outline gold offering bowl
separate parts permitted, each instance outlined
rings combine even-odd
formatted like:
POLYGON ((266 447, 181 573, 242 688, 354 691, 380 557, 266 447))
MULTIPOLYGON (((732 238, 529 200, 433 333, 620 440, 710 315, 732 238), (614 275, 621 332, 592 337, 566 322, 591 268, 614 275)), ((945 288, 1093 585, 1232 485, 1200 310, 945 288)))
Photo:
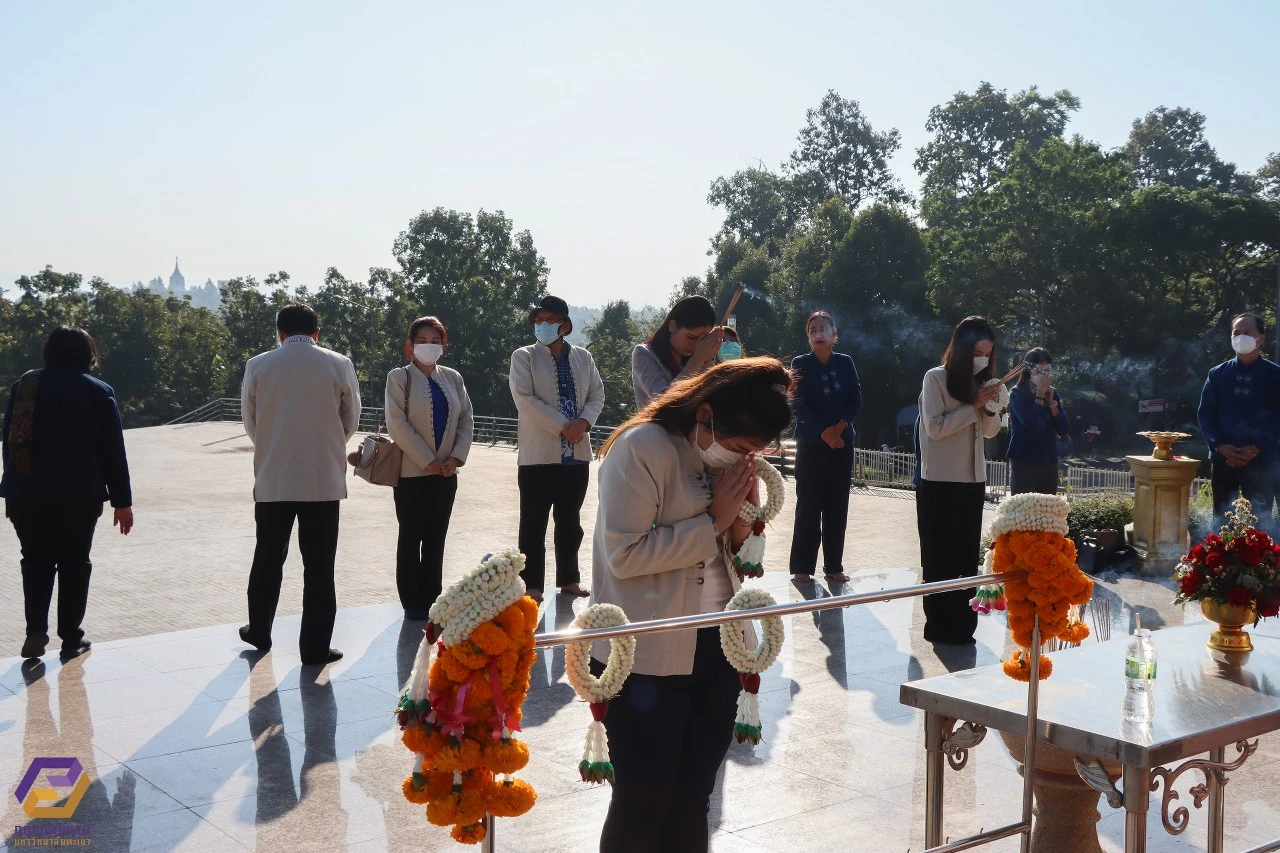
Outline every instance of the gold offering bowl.
POLYGON ((1242 606, 1233 606, 1216 600, 1202 599, 1200 603, 1202 612, 1207 620, 1217 624, 1217 630, 1212 632, 1207 645, 1212 649, 1224 652, 1248 652, 1253 650, 1250 635, 1242 629, 1246 625, 1252 625, 1256 618, 1256 610, 1254 605, 1242 606))
POLYGON ((1167 461, 1174 458, 1172 447, 1174 443, 1193 437, 1189 434, 1180 432, 1160 431, 1145 431, 1136 433, 1150 440, 1156 445, 1152 455, 1154 459, 1167 461))

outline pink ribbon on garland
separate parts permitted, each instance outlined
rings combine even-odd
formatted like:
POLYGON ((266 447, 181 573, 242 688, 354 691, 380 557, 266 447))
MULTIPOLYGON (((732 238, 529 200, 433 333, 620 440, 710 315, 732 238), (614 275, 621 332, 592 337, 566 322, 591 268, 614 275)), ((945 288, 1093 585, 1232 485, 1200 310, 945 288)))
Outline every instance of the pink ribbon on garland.
POLYGON ((464 711, 465 699, 474 676, 473 672, 459 689, 456 701, 456 706, 452 712, 446 708, 442 709, 434 706, 439 696, 432 697, 432 703, 438 715, 437 725, 444 733, 452 735, 459 742, 463 739, 465 725, 473 720, 464 711))
POLYGON ((491 659, 489 663, 489 671, 492 694, 496 713, 488 718, 488 723, 492 729, 492 736, 495 741, 503 739, 503 729, 506 728, 510 732, 522 731, 518 721, 509 721, 502 690, 501 680, 496 660, 491 659))

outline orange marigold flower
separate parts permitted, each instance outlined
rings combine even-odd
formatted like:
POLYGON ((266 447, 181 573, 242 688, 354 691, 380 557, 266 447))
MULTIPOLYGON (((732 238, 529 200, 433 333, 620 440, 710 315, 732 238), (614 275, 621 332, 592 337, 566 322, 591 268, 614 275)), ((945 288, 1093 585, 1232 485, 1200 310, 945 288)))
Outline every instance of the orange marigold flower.
POLYGON ((427 789, 431 800, 440 799, 452 792, 453 786, 453 776, 452 772, 431 771, 427 773, 427 789))
POLYGON ((442 796, 433 799, 427 804, 426 814, 428 821, 432 824, 438 826, 447 826, 457 823, 457 797, 450 791, 442 796))
POLYGON ((481 750, 479 745, 475 740, 467 738, 460 744, 449 744, 439 751, 434 758, 434 768, 443 772, 464 771, 481 766, 481 750))
POLYGON ((1071 643, 1077 643, 1081 642, 1088 637, 1090 633, 1087 625, 1082 622, 1077 622, 1068 626, 1059 636, 1064 642, 1071 643))
MULTIPOLYGON (((1002 668, 1006 675, 1016 680, 1027 682, 1030 678, 1030 667, 1028 659, 1022 650, 1016 650, 1008 661, 1002 663, 1002 668)), ((1049 678, 1052 672, 1052 660, 1046 656, 1042 655, 1040 661, 1039 679, 1043 680, 1049 678)))
POLYGON ((532 808, 536 800, 536 793, 530 784, 522 780, 513 779, 505 782, 497 782, 489 788, 486 797, 486 805, 488 812, 499 817, 517 817, 526 813, 532 808))
POLYGON ((473 668, 466 665, 458 656, 455 649, 445 649, 445 653, 438 657, 437 661, 441 666, 449 681, 458 684, 465 682, 470 676, 473 668))
POLYGON ((424 727, 419 724, 411 724, 402 732, 402 741, 406 747, 412 752, 419 754, 425 754, 428 748, 428 736, 424 727))
POLYGON ((457 842, 471 845, 481 843, 484 839, 486 834, 486 830, 483 822, 470 823, 472 824, 458 825, 454 826, 450 833, 451 837, 457 842))
POLYGON ((461 791, 483 794, 494 781, 494 774, 487 769, 481 767, 463 773, 461 791))
POLYGON ((511 645, 511 639, 505 631, 495 622, 491 621, 482 624, 473 631, 469 639, 472 644, 479 647, 486 654, 491 656, 501 654, 511 645))
POLYGON ((482 669, 486 667, 490 658, 480 647, 476 645, 468 638, 457 645, 446 650, 446 654, 452 655, 458 662, 471 671, 482 669))
POLYGON ((524 742, 513 739, 492 741, 484 747, 483 754, 484 766, 495 774, 512 774, 522 769, 527 765, 529 758, 529 748, 524 742))
POLYGON ((530 597, 527 595, 519 599, 516 603, 524 615, 525 631, 531 634, 535 632, 539 621, 538 604, 530 597))
POLYGON ((423 784, 420 786, 416 784, 414 774, 406 778, 402 784, 402 789, 405 799, 412 804, 425 805, 432 799, 431 794, 426 784, 426 779, 420 776, 419 779, 423 784))

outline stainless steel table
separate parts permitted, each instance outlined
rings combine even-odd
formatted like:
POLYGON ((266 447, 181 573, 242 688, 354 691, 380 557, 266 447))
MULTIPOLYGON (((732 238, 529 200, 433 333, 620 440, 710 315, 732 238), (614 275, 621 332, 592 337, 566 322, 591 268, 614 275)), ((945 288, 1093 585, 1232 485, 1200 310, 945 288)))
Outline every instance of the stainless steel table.
MULTIPOLYGON (((1125 808, 1125 853, 1140 853, 1146 849, 1148 794, 1163 788, 1161 819, 1166 831, 1176 835, 1185 831, 1190 818, 1186 805, 1171 809, 1178 799, 1172 785, 1187 771, 1200 771, 1204 781, 1189 789, 1195 809, 1208 805, 1208 851, 1218 853, 1223 851, 1223 790, 1228 773, 1240 767, 1257 748, 1257 736, 1280 729, 1280 639, 1251 630, 1255 650, 1238 666, 1215 660, 1205 645, 1212 625, 1196 623, 1153 633, 1158 656, 1154 721, 1146 726, 1122 720, 1124 653, 1129 640, 1126 636, 1102 644, 1088 639, 1080 647, 1052 653, 1053 675, 1040 683, 1037 740, 1077 753, 1082 778, 1103 793, 1112 808, 1125 808), (1084 766, 1091 755, 1123 764, 1121 792, 1098 765, 1084 766), (1228 746, 1235 747, 1230 763, 1225 755, 1228 746)), ((926 810, 926 846, 942 844, 944 761, 959 770, 988 728, 1014 733, 1026 732, 1026 685, 1004 676, 999 664, 902 684, 900 702, 924 710, 927 757, 926 810)), ((1250 851, 1280 850, 1280 841, 1250 851)))

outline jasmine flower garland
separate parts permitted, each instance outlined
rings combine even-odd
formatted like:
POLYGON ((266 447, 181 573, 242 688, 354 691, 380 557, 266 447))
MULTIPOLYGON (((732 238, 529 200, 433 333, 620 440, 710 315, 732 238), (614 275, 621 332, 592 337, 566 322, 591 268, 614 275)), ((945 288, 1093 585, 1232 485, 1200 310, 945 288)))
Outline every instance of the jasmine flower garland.
MULTIPOLYGON (((593 784, 614 781, 614 769, 609 756, 607 738, 603 722, 609 701, 620 692, 634 665, 636 640, 634 636, 611 638, 609 658, 601 675, 597 677, 590 672, 590 642, 571 643, 565 646, 565 666, 568 679, 578 696, 590 704, 593 720, 589 726, 583 755, 579 769, 582 780, 593 784)), ((629 623, 623 610, 614 604, 597 603, 585 609, 573 621, 570 627, 581 629, 619 627, 629 623)))
POLYGON ((732 561, 740 579, 761 577, 764 573, 763 564, 765 549, 764 529, 766 525, 776 518, 783 506, 785 487, 780 473, 763 457, 755 457, 756 474, 765 486, 766 499, 762 507, 745 500, 738 516, 752 524, 752 532, 745 540, 732 561))
MULTIPOLYGON (((785 640, 784 626, 780 617, 770 616, 761 619, 762 637, 754 651, 746 648, 744 626, 741 622, 723 623, 720 628, 721 646, 727 660, 739 673, 743 689, 739 697, 734 730, 735 739, 740 743, 749 741, 753 744, 760 743, 762 730, 757 698, 760 682, 760 673, 766 670, 776 661, 785 640)), ((741 588, 725 607, 726 612, 773 606, 777 601, 767 592, 758 588, 741 588)))

